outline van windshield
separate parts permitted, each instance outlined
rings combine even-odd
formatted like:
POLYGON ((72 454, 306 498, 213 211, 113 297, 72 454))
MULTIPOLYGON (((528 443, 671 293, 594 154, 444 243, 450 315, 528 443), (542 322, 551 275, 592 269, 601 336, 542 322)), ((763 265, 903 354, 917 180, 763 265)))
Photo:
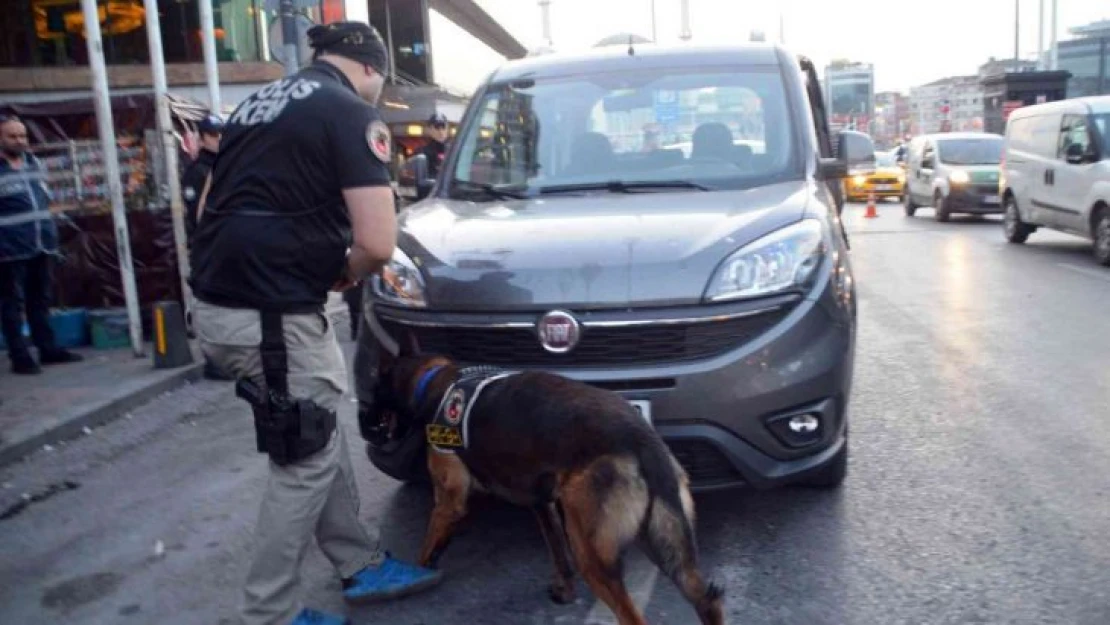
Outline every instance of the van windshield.
POLYGON ((946 164, 959 165, 998 165, 1001 161, 1004 139, 1000 137, 992 138, 958 139, 942 139, 937 141, 940 161, 946 164))
POLYGON ((709 190, 747 188, 802 176, 803 167, 794 147, 794 131, 778 67, 741 67, 692 71, 688 68, 584 75, 523 80, 491 85, 476 104, 470 119, 457 138, 459 149, 449 189, 452 196, 472 199, 475 193, 510 193, 514 195, 601 190, 700 188, 709 190))

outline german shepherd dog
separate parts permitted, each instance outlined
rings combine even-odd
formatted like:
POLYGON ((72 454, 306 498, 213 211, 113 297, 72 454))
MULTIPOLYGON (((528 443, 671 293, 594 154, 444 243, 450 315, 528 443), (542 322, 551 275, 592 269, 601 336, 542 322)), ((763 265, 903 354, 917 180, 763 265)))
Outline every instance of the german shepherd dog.
MULTIPOLYGON (((550 596, 557 604, 574 602, 575 590, 570 554, 593 593, 612 610, 621 625, 647 625, 622 582, 622 554, 635 541, 670 579, 694 607, 703 625, 723 624, 721 589, 703 579, 697 568, 693 505, 686 474, 652 427, 628 403, 616 394, 556 375, 540 372, 521 372, 491 381, 475 399, 466 422, 466 444, 446 452, 427 447, 427 464, 434 490, 434 507, 419 559, 421 565, 435 567, 460 520, 464 518, 471 493, 483 490, 534 510, 555 566, 550 596)), ((425 431, 459 376, 460 369, 447 358, 403 355, 382 360, 376 395, 377 416, 395 436, 425 431)))

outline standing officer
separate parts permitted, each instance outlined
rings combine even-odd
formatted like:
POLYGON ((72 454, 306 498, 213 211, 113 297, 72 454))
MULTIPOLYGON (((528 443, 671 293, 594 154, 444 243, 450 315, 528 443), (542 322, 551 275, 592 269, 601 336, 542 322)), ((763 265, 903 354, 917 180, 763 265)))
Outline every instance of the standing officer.
POLYGON ((41 364, 69 363, 83 360, 80 355, 57 347, 49 319, 51 288, 50 257, 58 252, 58 233, 49 206, 51 195, 46 183, 46 172, 39 160, 30 153, 26 127, 17 117, 0 115, 0 238, 0 317, 13 372, 19 374, 38 374, 42 371, 27 347, 21 331, 25 312, 32 339, 39 352, 41 364))
MULTIPOLYGON (((186 168, 182 176, 181 187, 184 204, 184 220, 186 232, 187 244, 191 246, 197 222, 199 218, 198 211, 200 201, 218 154, 224 123, 218 116, 209 113, 197 124, 200 138, 200 148, 196 157, 186 168)), ((203 373, 205 378, 215 380, 227 380, 228 376, 206 357, 203 373)))
POLYGON ((218 116, 209 114, 199 122, 198 127, 201 145, 197 156, 186 168, 182 176, 181 185, 185 211, 185 222, 187 239, 191 241, 198 220, 197 209, 209 175, 215 162, 219 149, 224 123, 218 116))
POLYGON ((389 177, 390 135, 373 104, 381 95, 388 54, 379 34, 364 22, 338 22, 308 30, 315 62, 296 74, 266 86, 239 105, 226 124, 209 191, 201 201, 201 214, 192 249, 192 288, 197 299, 193 323, 205 354, 238 379, 237 394, 252 404, 258 449, 270 455, 269 476, 255 536, 255 551, 246 580, 242 618, 248 624, 340 624, 343 619, 300 607, 297 589, 301 559, 312 537, 342 577, 345 599, 354 602, 382 600, 416 592, 438 583, 440 573, 398 561, 380 550, 378 536, 359 523, 357 491, 343 428, 336 425, 336 411, 347 386, 347 371, 334 330, 323 310, 329 290, 345 290, 386 265, 396 244, 396 223, 389 177))
POLYGON ((437 178, 446 152, 446 143, 448 136, 448 122, 446 116, 441 113, 435 113, 429 118, 427 132, 431 140, 417 152, 425 155, 428 165, 428 175, 432 178, 437 178))

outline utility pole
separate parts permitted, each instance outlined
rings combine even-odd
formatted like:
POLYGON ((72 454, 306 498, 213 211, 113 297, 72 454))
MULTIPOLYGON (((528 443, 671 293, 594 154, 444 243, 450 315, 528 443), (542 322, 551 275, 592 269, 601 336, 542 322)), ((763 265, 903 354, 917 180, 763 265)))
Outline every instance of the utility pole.
MULTIPOLYGON (((181 195, 178 160, 178 150, 169 108, 168 90, 157 0, 143 0, 146 13, 146 23, 152 73, 156 116, 156 125, 163 151, 167 179, 175 246, 183 304, 183 309, 188 308, 191 300, 187 279, 190 273, 184 222, 184 208, 181 195)), ((201 0, 202 4, 207 4, 206 0, 201 0)))
POLYGON ((107 80, 97 0, 81 0, 84 20, 95 111, 112 211, 113 225, 122 284, 129 321, 130 338, 133 352, 136 357, 144 357, 144 347, 136 284, 120 175, 119 160, 107 80))
POLYGON ((284 56, 284 68, 286 77, 297 73, 300 63, 299 56, 299 50, 293 0, 281 0, 279 7, 281 19, 284 56))
POLYGON ((542 37, 548 47, 554 46, 551 33, 550 8, 551 0, 539 0, 538 3, 541 9, 541 15, 542 37))
POLYGON ((1049 69, 1054 71, 1058 69, 1058 59, 1057 26, 1058 11, 1057 0, 1052 0, 1050 26, 1051 30, 1050 34, 1049 69))
POLYGON ((692 37, 690 25, 690 13, 689 0, 681 0, 681 25, 680 38, 684 41, 689 41, 692 37))
POLYGON ((1037 70, 1045 70, 1044 43, 1044 0, 1039 0, 1038 38, 1037 59, 1037 70))
POLYGON ((217 61, 215 44, 212 0, 198 0, 199 12, 206 79, 209 97, 210 110, 220 116, 221 103, 217 61))

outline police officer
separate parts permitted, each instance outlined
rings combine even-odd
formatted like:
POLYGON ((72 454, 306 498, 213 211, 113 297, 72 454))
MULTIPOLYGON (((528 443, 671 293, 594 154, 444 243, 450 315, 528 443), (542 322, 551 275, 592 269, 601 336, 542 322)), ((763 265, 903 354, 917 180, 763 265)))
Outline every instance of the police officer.
POLYGON ((40 374, 41 367, 31 354, 22 335, 24 314, 42 364, 70 363, 82 360, 80 355, 58 347, 49 321, 49 311, 52 286, 50 272, 50 258, 58 253, 58 233, 49 205, 52 196, 46 182, 46 170, 38 159, 30 153, 26 127, 19 118, 0 114, 0 317, 13 373, 19 374, 40 374))
POLYGON ((197 124, 200 138, 200 149, 197 156, 186 168, 182 176, 181 186, 185 212, 185 223, 187 238, 190 242, 196 226, 198 216, 196 211, 210 172, 215 162, 219 148, 224 122, 218 116, 209 114, 197 124))
POLYGON ((427 122, 427 131, 430 141, 417 152, 425 155, 428 165, 428 175, 432 178, 437 178, 446 152, 446 142, 448 138, 448 122, 446 116, 441 113, 434 113, 427 122))
POLYGON ((399 561, 380 550, 377 534, 359 523, 357 490, 342 426, 336 427, 336 411, 347 386, 347 371, 334 330, 323 310, 329 290, 345 290, 386 265, 396 244, 396 224, 388 170, 391 138, 374 105, 380 96, 387 64, 386 49, 378 32, 363 22, 341 22, 312 27, 307 35, 315 54, 311 65, 248 96, 229 118, 193 242, 191 283, 195 295, 194 326, 205 354, 238 379, 236 392, 253 406, 257 448, 270 456, 268 479, 255 536, 255 551, 248 571, 241 614, 245 623, 343 623, 342 619, 302 607, 297 596, 298 566, 312 536, 341 576, 344 598, 354 603, 396 597, 425 589, 440 581, 439 573, 399 561))

